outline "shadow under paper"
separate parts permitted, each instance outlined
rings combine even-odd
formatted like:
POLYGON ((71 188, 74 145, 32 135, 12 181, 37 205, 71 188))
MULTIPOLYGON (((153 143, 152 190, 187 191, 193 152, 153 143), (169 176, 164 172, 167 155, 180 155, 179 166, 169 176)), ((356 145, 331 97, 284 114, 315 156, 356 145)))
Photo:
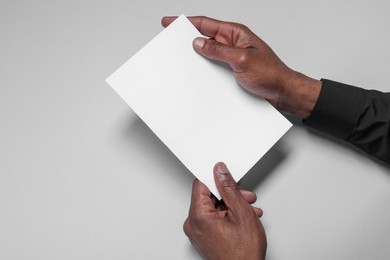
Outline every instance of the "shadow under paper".
MULTIPOLYGON (((124 134, 127 139, 131 138, 133 143, 136 142, 137 146, 143 152, 149 156, 154 158, 163 164, 169 164, 171 168, 173 167, 171 174, 176 174, 175 178, 179 184, 191 184, 194 179, 194 176, 172 152, 153 132, 137 115, 129 121, 125 130, 124 134)), ((282 137, 251 169, 243 178, 244 180, 242 187, 249 190, 253 190, 265 180, 283 161, 288 155, 288 151, 282 137)), ((209 172, 213 172, 211 168, 209 172)))
POLYGON ((282 137, 254 166, 251 169, 243 178, 243 182, 240 186, 241 188, 252 191, 256 189, 268 176, 272 174, 272 173, 288 156, 288 151, 282 137))
POLYGON ((380 166, 385 168, 390 169, 390 165, 389 165, 382 161, 372 156, 355 146, 348 142, 347 141, 336 138, 330 135, 315 129, 311 128, 307 126, 303 123, 301 118, 288 114, 283 113, 286 118, 295 126, 300 128, 304 128, 306 132, 310 135, 314 135, 315 136, 346 148, 355 156, 368 158, 376 163, 380 166))
POLYGON ((123 134, 124 138, 129 140, 128 144, 136 145, 138 151, 153 159, 153 161, 162 165, 166 165, 170 170, 170 174, 176 174, 175 179, 180 185, 186 183, 191 183, 194 178, 190 171, 182 164, 172 152, 154 133, 144 122, 144 121, 136 115, 130 119, 126 119, 126 123, 123 134))

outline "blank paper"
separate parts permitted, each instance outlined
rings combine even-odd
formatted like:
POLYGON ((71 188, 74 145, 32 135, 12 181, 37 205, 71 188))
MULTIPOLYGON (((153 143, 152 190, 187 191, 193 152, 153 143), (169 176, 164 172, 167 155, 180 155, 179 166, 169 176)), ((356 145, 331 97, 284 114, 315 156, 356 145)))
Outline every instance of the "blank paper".
MULTIPOLYGON (((213 194, 220 198, 214 182, 213 169, 215 163, 221 161, 226 163, 236 181, 240 180, 251 168, 282 136, 291 127, 291 123, 287 120, 265 100, 251 95, 240 87, 235 80, 230 69, 225 66, 210 61, 198 54, 192 47, 192 41, 201 35, 185 16, 182 15, 160 33, 115 72, 106 79, 109 84, 191 172, 210 189, 213 194)), ((171 177, 167 171, 167 178, 171 177)))

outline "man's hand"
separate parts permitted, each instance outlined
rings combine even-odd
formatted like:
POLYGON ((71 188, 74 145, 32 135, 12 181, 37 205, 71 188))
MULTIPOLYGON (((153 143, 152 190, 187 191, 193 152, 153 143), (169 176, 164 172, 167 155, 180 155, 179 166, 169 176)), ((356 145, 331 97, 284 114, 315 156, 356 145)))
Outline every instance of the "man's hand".
MULTIPOLYGON (((189 17, 189 19, 200 32, 204 35, 210 37, 210 39, 201 38, 196 38, 193 43, 194 49, 202 55, 210 59, 224 62, 229 64, 238 83, 246 90, 254 94, 265 98, 276 108, 305 118, 309 116, 318 98, 321 86, 320 81, 312 79, 291 69, 284 64, 266 43, 257 36, 245 26, 240 24, 220 21, 206 17, 189 17)), ((176 17, 163 17, 162 24, 165 28, 176 19, 176 17)))
POLYGON ((189 215, 184 224, 184 231, 197 250, 207 259, 219 260, 242 259, 248 260, 255 259, 265 259, 266 250, 267 244, 264 230, 259 218, 262 214, 262 210, 249 205, 257 200, 254 193, 247 191, 241 191, 228 170, 224 163, 217 163, 214 168, 214 174, 215 182, 224 202, 222 203, 218 202, 215 198, 212 198, 209 190, 204 184, 197 180, 194 180, 189 215))

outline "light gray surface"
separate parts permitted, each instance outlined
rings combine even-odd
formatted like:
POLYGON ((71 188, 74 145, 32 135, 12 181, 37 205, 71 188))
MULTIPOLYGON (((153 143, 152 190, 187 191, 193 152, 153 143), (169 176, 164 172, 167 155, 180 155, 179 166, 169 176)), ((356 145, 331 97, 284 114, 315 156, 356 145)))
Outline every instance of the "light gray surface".
MULTIPOLYGON (((0 259, 200 259, 181 230, 187 213, 193 176, 135 115, 103 80, 161 30, 160 17, 172 14, 203 15, 244 23, 264 39, 289 66, 317 78, 324 77, 390 92, 388 81, 390 35, 388 29, 390 22, 388 1, 276 1, 133 1, 4 1, 0 2, 0 159, 0 259)), ((259 198, 257 203, 265 212, 263 219, 269 242, 268 259, 390 259, 390 170, 347 145, 308 130, 297 123, 255 167, 247 176, 245 186, 255 189, 259 198)))

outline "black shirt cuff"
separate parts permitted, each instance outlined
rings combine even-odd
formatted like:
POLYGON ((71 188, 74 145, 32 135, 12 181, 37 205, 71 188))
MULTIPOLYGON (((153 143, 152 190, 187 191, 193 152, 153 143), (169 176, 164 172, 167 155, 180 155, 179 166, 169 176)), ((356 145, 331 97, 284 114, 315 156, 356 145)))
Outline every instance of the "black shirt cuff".
POLYGON ((344 140, 350 136, 356 128, 359 117, 365 98, 366 93, 364 89, 341 83, 325 79, 321 79, 322 83, 322 88, 316 104, 311 114, 303 123, 308 126, 344 140))

